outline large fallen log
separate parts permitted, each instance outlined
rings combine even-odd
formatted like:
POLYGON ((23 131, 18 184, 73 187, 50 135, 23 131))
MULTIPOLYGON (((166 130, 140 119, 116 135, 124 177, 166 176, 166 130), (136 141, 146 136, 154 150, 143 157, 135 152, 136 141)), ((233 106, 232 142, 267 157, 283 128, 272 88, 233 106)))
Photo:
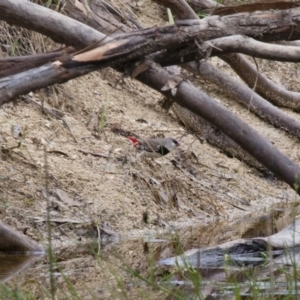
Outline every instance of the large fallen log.
MULTIPOLYGON (((170 26, 140 30, 136 32, 119 35, 115 35, 113 41, 91 50, 85 51, 64 62, 58 61, 36 69, 30 70, 30 75, 26 72, 14 75, 8 79, 3 77, 0 81, 0 98, 11 99, 21 93, 25 93, 31 90, 59 82, 63 82, 91 71, 105 67, 109 65, 123 71, 131 67, 129 62, 134 62, 139 59, 139 55, 145 55, 165 48, 174 49, 190 45, 196 37, 209 38, 214 38, 232 34, 234 27, 234 18, 220 18, 215 16, 202 21, 195 20, 181 21, 174 26, 170 26), (19 93, 15 92, 17 86, 20 86, 19 93)), ((180 79, 176 87, 176 91, 163 89, 175 77, 157 65, 151 63, 146 63, 145 71, 137 76, 138 79, 149 86, 173 99, 180 105, 192 111, 212 123, 261 163, 287 183, 300 194, 300 168, 254 130, 235 116, 227 109, 185 81, 180 79)), ((47 9, 39 7, 38 14, 34 3, 23 1, 6 1, 0 0, 0 18, 5 18, 34 30, 38 31, 65 42, 75 47, 84 44, 88 46, 95 42, 95 36, 97 41, 112 40, 86 26, 79 25, 68 18, 65 25, 62 16, 53 12, 49 15, 47 9), (65 33, 56 27, 55 15, 59 15, 59 21, 62 27, 66 29, 66 24, 70 25, 65 33), (53 24, 45 23, 44 11, 53 24), (84 35, 83 39, 79 41, 78 36, 84 35)), ((284 13, 280 11, 263 15, 262 12, 251 14, 251 18, 244 20, 245 15, 238 20, 244 25, 237 28, 238 33, 253 34, 261 33, 269 39, 277 37, 284 38, 287 34, 287 28, 291 28, 291 23, 298 29, 297 13, 300 13, 300 9, 296 8, 284 13), (266 32, 267 20, 275 27, 273 33, 266 32), (257 22, 252 27, 250 19, 255 16, 257 22), (258 16, 263 20, 257 20, 258 16)), ((295 28, 293 33, 289 32, 290 38, 297 38, 300 33, 295 28)))
POLYGON ((10 253, 22 252, 23 253, 33 252, 35 253, 42 254, 45 252, 44 251, 38 244, 31 240, 27 237, 17 232, 1 222, 0 223, 0 237, 1 241, 0 246, 0 251, 10 253))

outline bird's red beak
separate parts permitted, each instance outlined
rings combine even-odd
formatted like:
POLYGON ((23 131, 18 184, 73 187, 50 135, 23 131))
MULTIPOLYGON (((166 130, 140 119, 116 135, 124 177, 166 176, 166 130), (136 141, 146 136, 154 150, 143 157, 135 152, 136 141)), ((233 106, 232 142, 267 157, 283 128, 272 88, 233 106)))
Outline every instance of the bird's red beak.
POLYGON ((135 139, 137 138, 131 137, 129 135, 128 139, 135 145, 139 144, 139 142, 135 139))

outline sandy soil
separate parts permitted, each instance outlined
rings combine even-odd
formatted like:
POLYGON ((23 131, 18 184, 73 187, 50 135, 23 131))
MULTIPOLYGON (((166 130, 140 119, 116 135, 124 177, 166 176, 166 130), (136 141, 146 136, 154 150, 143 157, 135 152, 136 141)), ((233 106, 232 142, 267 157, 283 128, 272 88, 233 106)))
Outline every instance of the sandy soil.
MULTIPOLYGON (((84 284, 89 286, 102 299, 109 298, 111 291, 108 287, 115 284, 114 271, 125 276, 125 285, 133 280, 131 276, 125 275, 118 268, 121 264, 103 260, 98 266, 93 256, 87 254, 86 243, 97 240, 99 230, 104 238, 107 232, 116 233, 123 241, 145 236, 158 237, 164 232, 173 232, 178 229, 187 228, 180 236, 188 235, 190 240, 184 247, 202 247, 215 244, 225 239, 242 235, 240 230, 234 233, 221 232, 228 220, 235 220, 249 213, 256 214, 265 212, 278 205, 298 204, 299 198, 289 186, 273 177, 264 175, 233 158, 228 157, 206 143, 201 143, 184 129, 174 118, 172 114, 165 111, 159 105, 162 96, 136 81, 127 78, 115 87, 121 75, 110 69, 106 69, 69 82, 62 86, 29 94, 27 101, 21 99, 3 106, 0 111, 2 147, 6 149, 18 147, 2 153, 0 185, 1 196, 0 215, 2 221, 23 232, 33 239, 46 247, 47 243, 45 190, 47 186, 50 193, 52 226, 54 247, 63 268, 79 293, 85 298, 88 294, 84 284), (126 138, 113 132, 116 125, 145 137, 161 136, 177 138, 200 176, 198 182, 188 176, 172 164, 176 152, 155 161, 136 161, 134 149, 126 138), (46 114, 32 100, 49 108, 54 107, 63 112, 63 119, 69 124, 68 129, 61 120, 46 114), (16 125, 22 126, 22 137, 14 138, 11 129, 16 125), (93 129, 91 121, 98 111, 100 120, 93 129), (188 225, 198 226, 194 232, 188 225), (197 236, 203 228, 201 241, 197 236), (204 239, 203 230, 207 231, 204 239)), ((298 141, 285 133, 264 123, 246 109, 226 98, 222 90, 208 83, 192 79, 193 83, 221 102, 272 142, 283 152, 296 162, 300 161, 298 141)), ((269 62, 259 62, 260 69, 272 79, 289 89, 299 92, 298 65, 269 62)), ((130 241, 118 246, 117 251, 132 268, 142 272, 148 271, 148 260, 142 241, 130 241)), ((166 23, 163 9, 146 0, 142 6, 138 15, 146 26, 166 23)), ((37 263, 33 277, 45 286, 49 284, 48 265, 37 263)), ((40 287, 28 282, 24 274, 17 278, 21 287, 31 289, 36 296, 43 293, 40 287)), ((212 63, 229 72, 228 66, 214 58, 212 63)), ((173 251, 167 250, 162 254, 157 250, 155 258, 169 256, 173 251)), ((298 113, 285 112, 300 121, 298 113)), ((62 277, 57 277, 58 283, 65 286, 62 277)), ((116 298, 121 298, 122 288, 117 293, 116 298)), ((105 252, 110 259, 112 248, 105 252)), ((153 248, 169 249, 160 245, 153 248)), ((141 284, 139 293, 146 287, 141 284)), ((132 298, 141 298, 138 293, 132 298)))

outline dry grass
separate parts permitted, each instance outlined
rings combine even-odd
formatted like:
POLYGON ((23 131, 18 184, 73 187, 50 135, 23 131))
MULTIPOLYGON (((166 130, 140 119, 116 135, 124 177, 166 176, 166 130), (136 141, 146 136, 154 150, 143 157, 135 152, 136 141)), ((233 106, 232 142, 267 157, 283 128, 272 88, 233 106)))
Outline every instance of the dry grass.
MULTIPOLYGON (((58 188, 66 192, 78 205, 70 205, 53 198, 51 212, 54 240, 54 248, 64 270, 83 298, 89 295, 83 287, 87 284, 100 299, 109 299, 111 295, 107 286, 118 288, 116 298, 121 298, 122 290, 117 284, 113 273, 123 273, 122 264, 116 263, 109 248, 105 253, 111 261, 99 267, 84 245, 100 240, 98 234, 103 225, 126 238, 163 235, 186 225, 201 225, 218 216, 221 224, 211 223, 202 230, 189 228, 180 233, 180 237, 190 241, 185 246, 201 247, 231 238, 233 233, 226 230, 226 217, 239 218, 249 211, 256 213, 279 202, 289 203, 298 199, 290 188, 278 181, 263 176, 237 160, 230 159, 206 143, 202 144, 191 135, 184 135, 184 130, 172 116, 161 109, 158 103, 161 98, 159 94, 137 82, 126 79, 121 85, 114 86, 121 76, 110 68, 69 82, 61 86, 54 86, 28 96, 49 109, 53 106, 60 109, 77 139, 76 143, 69 130, 60 120, 44 113, 35 105, 21 101, 4 105, 0 110, 1 136, 5 141, 0 143, 3 148, 15 147, 20 142, 11 136, 11 125, 19 124, 28 129, 22 139, 22 146, 14 149, 7 155, 1 157, 0 173, 4 174, 0 179, 0 215, 2 220, 17 229, 28 227, 28 235, 42 244, 46 245, 46 204, 42 191, 45 181, 43 144, 47 144, 49 169, 49 188, 51 193, 58 188), (135 161, 133 149, 124 137, 113 133, 108 125, 118 123, 124 129, 142 136, 168 136, 181 137, 182 152, 174 153, 156 161, 135 161), (103 122, 98 131, 87 127, 92 115, 100 111, 103 122), (107 157, 83 153, 79 150, 87 150, 92 153, 107 154, 107 157)), ((25 55, 53 50, 58 46, 39 34, 1 24, 0 37, 1 57, 13 55, 25 55)), ((291 151, 294 157, 298 159, 294 140, 287 136, 283 136, 226 98, 217 87, 194 80, 208 92, 231 108, 287 152, 291 151)), ((141 240, 118 245, 117 251, 131 267, 144 274, 148 272, 149 264, 141 240)), ((49 279, 47 264, 37 265, 31 274, 18 276, 13 286, 21 286, 32 291, 37 298, 44 294, 38 286, 48 287, 49 279), (28 277, 35 278, 31 282, 28 277)), ((137 13, 145 25, 165 24, 162 9, 149 0, 137 13)), ((57 276, 58 291, 63 298, 67 283, 57 276)), ((130 295, 132 283, 130 275, 124 274, 124 281, 130 295)), ((153 249, 156 259, 171 252, 153 249)), ((146 285, 141 284, 136 298, 141 297, 146 285)), ((238 238, 238 229, 234 234, 238 238)))

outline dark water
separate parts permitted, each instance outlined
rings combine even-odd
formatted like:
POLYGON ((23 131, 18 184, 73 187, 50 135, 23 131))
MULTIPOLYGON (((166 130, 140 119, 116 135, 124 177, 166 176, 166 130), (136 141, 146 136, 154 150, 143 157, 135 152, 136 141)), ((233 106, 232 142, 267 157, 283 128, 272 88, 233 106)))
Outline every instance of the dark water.
MULTIPOLYGON (((129 272, 124 270, 124 266, 144 278, 148 276, 158 284, 167 285, 169 290, 176 289, 183 291, 185 299, 195 293, 195 286, 189 279, 191 274, 185 270, 174 270, 174 266, 159 266, 158 261, 181 254, 190 249, 197 248, 215 247, 225 242, 240 238, 250 238, 260 236, 268 236, 280 230, 292 221, 290 217, 285 218, 284 210, 279 210, 268 214, 257 217, 250 216, 239 219, 212 219, 205 223, 200 221, 193 226, 174 226, 168 231, 157 233, 150 231, 142 236, 135 235, 131 233, 117 238, 114 234, 107 231, 101 233, 101 243, 97 244, 97 237, 90 240, 78 241, 68 246, 55 249, 55 258, 57 262, 53 271, 53 277, 56 287, 56 294, 59 299, 65 299, 63 295, 71 295, 65 276, 72 284, 72 288, 84 299, 91 299, 90 294, 96 299, 123 299, 122 293, 126 294, 129 299, 143 299, 133 296, 136 289, 144 290, 148 288, 143 281, 139 281, 129 272), (121 296, 117 293, 114 283, 115 277, 122 283, 121 296), (166 283, 161 280, 167 274, 173 274, 166 283)), ((296 294, 298 287, 288 290, 283 278, 292 273, 290 269, 284 269, 282 264, 277 260, 267 266, 241 266, 237 268, 230 266, 225 270, 222 266, 211 268, 200 268, 194 272, 200 275, 197 279, 203 299, 235 299, 233 291, 238 283, 240 288, 240 294, 244 295, 245 299, 252 299, 252 295, 249 291, 249 278, 253 276, 257 277, 256 284, 259 288, 258 296, 265 290, 270 290, 268 279, 272 277, 274 285, 274 295, 296 294), (266 278, 268 282, 263 282, 266 278)), ((0 254, 0 281, 7 282, 13 289, 21 285, 28 290, 37 298, 41 297, 41 288, 49 292, 50 284, 49 265, 46 257, 39 263, 40 256, 14 255, 0 254)), ((148 299, 163 299, 159 293, 148 289, 148 299)), ((298 270, 298 265, 294 268, 298 270)))

